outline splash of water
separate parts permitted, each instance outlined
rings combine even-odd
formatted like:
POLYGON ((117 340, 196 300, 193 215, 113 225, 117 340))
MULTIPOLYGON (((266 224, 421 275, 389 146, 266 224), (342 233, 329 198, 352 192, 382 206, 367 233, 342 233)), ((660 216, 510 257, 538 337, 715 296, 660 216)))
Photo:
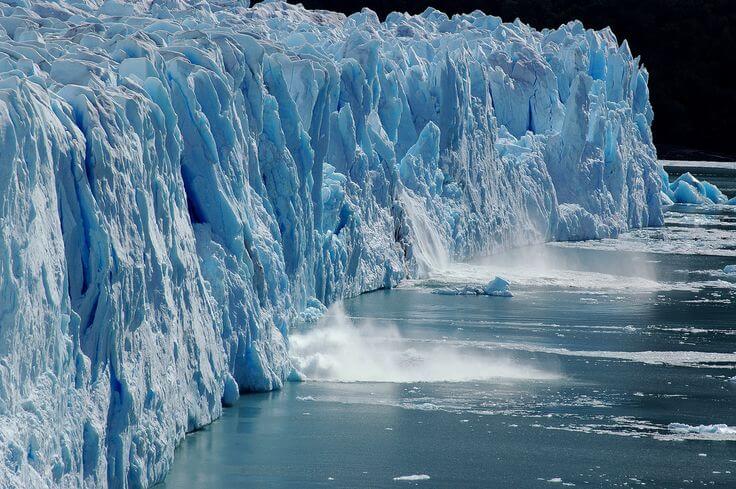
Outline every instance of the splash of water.
POLYGON ((530 367, 490 352, 476 351, 470 348, 436 341, 413 341, 403 335, 395 325, 376 325, 368 321, 357 324, 348 317, 339 304, 330 308, 326 315, 314 328, 304 332, 293 332, 290 337, 290 351, 294 367, 310 380, 350 382, 449 382, 482 381, 497 379, 554 379, 558 375, 530 367))

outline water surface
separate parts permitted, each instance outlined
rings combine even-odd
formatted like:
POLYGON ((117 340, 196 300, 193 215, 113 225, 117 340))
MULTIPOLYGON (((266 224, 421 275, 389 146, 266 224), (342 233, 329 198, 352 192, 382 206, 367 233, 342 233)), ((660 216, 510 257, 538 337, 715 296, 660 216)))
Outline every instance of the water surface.
POLYGON ((530 488, 564 486, 611 487, 736 487, 736 378, 736 277, 723 273, 724 265, 736 263, 735 233, 736 215, 730 208, 678 206, 668 210, 666 228, 638 230, 615 240, 554 244, 519 250, 471 264, 456 265, 422 280, 409 281, 397 289, 366 294, 330 310, 320 325, 303 327, 292 333, 296 359, 312 381, 288 384, 281 392, 245 396, 218 421, 184 440, 164 487, 199 487, 370 488, 411 486, 459 488, 530 488), (509 280, 515 297, 449 296, 434 293, 438 288, 482 284, 497 274, 509 280))

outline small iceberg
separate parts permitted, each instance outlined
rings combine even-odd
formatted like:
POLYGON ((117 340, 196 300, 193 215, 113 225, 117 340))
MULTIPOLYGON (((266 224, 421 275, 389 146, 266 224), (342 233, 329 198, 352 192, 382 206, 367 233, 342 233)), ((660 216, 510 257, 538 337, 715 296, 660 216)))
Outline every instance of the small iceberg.
POLYGON ((674 201, 683 204, 701 204, 705 203, 705 198, 698 190, 696 187, 685 181, 678 181, 672 189, 674 193, 674 201))
POLYGON ((513 295, 509 289, 509 281, 497 276, 487 284, 484 288, 484 294, 491 296, 512 297, 513 295))
POLYGON ((700 181, 687 171, 670 184, 668 189, 664 189, 661 198, 663 205, 668 205, 667 200, 682 204, 733 204, 732 199, 730 200, 714 185, 706 181, 700 181))
POLYGON ((736 265, 730 264, 732 265, 728 265, 723 268, 723 272, 727 274, 736 274, 736 265))

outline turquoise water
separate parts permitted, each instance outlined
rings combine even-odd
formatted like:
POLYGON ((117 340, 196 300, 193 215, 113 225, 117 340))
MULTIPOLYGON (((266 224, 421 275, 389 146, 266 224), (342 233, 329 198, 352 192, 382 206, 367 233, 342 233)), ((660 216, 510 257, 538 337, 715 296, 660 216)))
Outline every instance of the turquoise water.
POLYGON ((395 290, 367 294, 334 307, 320 323, 293 331, 294 358, 311 380, 287 385, 281 392, 245 396, 217 422, 187 437, 178 449, 174 465, 163 488, 194 487, 374 488, 410 486, 459 488, 624 487, 736 487, 736 381, 729 380, 736 375, 736 277, 721 272, 724 265, 736 263, 736 214, 724 207, 703 208, 677 207, 668 212, 666 228, 635 231, 616 240, 548 245, 516 251, 476 263, 454 266, 423 280, 412 281, 395 290), (486 282, 497 274, 509 280, 515 297, 449 296, 432 293, 438 288, 486 282))

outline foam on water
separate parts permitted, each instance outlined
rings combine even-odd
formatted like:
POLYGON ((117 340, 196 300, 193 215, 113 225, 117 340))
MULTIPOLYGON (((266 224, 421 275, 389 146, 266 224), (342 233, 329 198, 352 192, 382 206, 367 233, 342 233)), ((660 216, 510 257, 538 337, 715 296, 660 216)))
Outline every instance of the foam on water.
POLYGON ((705 368, 736 368, 736 353, 726 353, 695 351, 616 351, 594 350, 574 350, 566 348, 541 346, 536 344, 503 342, 472 342, 477 347, 492 350, 517 350, 567 356, 571 356, 628 361, 654 365, 659 364, 682 367, 705 368))
MULTIPOLYGON (((712 226, 683 226, 671 225, 678 223, 687 223, 691 218, 668 215, 669 225, 662 228, 647 228, 624 233, 615 239, 608 239, 573 242, 554 242, 552 246, 564 248, 573 248, 593 250, 664 254, 713 256, 732 257, 736 256, 736 248, 733 244, 733 230, 726 220, 726 225, 720 225, 719 222, 724 222, 722 215, 711 221, 712 226)), ((734 206, 709 206, 719 209, 713 209, 713 214, 727 212, 725 208, 734 206)), ((701 207, 700 212, 708 211, 701 207)), ((695 208, 692 212, 699 212, 695 208)))
POLYGON ((647 437, 662 441, 700 440, 717 442, 722 441, 736 441, 736 428, 721 424, 692 426, 680 423, 672 423, 664 425, 626 416, 615 416, 604 419, 599 423, 571 423, 560 426, 558 425, 538 426, 548 430, 566 431, 590 434, 640 438, 647 437))
MULTIPOLYGON (((560 243, 551 243, 547 245, 531 247, 526 251, 503 254, 470 263, 447 263, 440 267, 434 267, 421 278, 403 281, 398 288, 411 289, 435 289, 460 285, 481 286, 497 275, 511 283, 511 290, 523 289, 552 290, 578 293, 585 292, 596 294, 606 293, 627 294, 644 294, 663 291, 696 291, 706 287, 736 288, 736 283, 720 279, 726 276, 722 273, 704 277, 708 280, 666 282, 656 278, 654 261, 641 259, 631 260, 617 260, 601 266, 607 260, 604 253, 599 260, 599 270, 591 270, 581 263, 552 252, 560 243)), ((608 250, 605 242, 597 241, 592 244, 579 245, 575 243, 565 244, 573 247, 608 250)))

